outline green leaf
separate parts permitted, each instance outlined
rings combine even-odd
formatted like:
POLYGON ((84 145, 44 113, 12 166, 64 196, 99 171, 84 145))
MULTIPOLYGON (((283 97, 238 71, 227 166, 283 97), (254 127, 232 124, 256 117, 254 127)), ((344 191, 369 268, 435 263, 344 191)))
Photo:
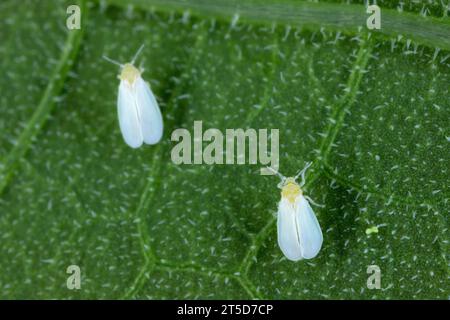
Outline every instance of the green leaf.
POLYGON ((174 0, 78 1, 82 9, 82 29, 69 31, 65 28, 67 1, 4 1, 0 5, 0 63, 4 74, 0 79, 0 131, 0 298, 53 298, 64 299, 95 298, 159 299, 163 298, 304 299, 365 299, 448 298, 448 181, 450 29, 448 11, 440 1, 430 1, 420 7, 413 1, 378 1, 382 9, 382 30, 367 32, 364 1, 278 1, 174 0), (309 161, 315 162, 308 173, 304 192, 325 207, 314 207, 324 235, 323 249, 315 259, 289 262, 277 246, 275 213, 280 196, 277 177, 259 175, 260 165, 175 165, 171 160, 171 134, 177 127, 193 131, 194 121, 203 120, 203 128, 280 129, 280 172, 291 177, 309 161), (131 149, 124 143, 119 131, 116 110, 118 68, 102 59, 102 54, 122 62, 128 62, 142 43, 146 47, 138 61, 146 70, 143 76, 158 98, 165 122, 164 139, 157 145, 131 149), (66 285, 68 265, 78 265, 81 270, 81 290, 69 290, 66 285), (381 269, 381 290, 367 288, 367 267, 375 264, 381 269), (366 229, 378 226, 378 232, 366 233, 366 229))

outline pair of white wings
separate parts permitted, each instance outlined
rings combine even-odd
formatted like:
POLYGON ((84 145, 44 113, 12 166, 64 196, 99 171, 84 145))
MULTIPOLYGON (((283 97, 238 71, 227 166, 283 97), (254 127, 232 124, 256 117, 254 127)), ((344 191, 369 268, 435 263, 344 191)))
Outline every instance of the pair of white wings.
POLYGON ((118 102, 118 111, 119 123, 122 134, 125 141, 131 148, 137 148, 141 146, 144 141, 147 144, 155 144, 160 141, 163 133, 163 125, 162 116, 156 100, 152 92, 147 84, 139 75, 131 86, 126 80, 121 80, 119 87, 118 102))
POLYGON ((315 257, 320 251, 323 240, 321 229, 317 219, 311 207, 306 199, 300 194, 295 201, 295 204, 290 203, 288 199, 282 198, 279 204, 277 221, 278 235, 278 243, 283 253, 289 260, 296 261, 303 259, 310 259, 315 257))

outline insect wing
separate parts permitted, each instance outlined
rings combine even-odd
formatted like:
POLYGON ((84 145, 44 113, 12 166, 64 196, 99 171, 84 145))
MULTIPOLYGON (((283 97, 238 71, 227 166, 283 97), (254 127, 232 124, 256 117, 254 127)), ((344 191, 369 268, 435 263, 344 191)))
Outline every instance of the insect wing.
POLYGON ((132 87, 127 83, 125 81, 121 81, 119 86, 118 103, 118 113, 119 123, 123 138, 128 145, 133 148, 137 148, 141 146, 143 141, 141 130, 141 125, 139 120, 139 116, 134 92, 132 87))
POLYGON ((277 221, 278 243, 280 248, 283 253, 288 259, 293 261, 297 261, 302 259, 302 255, 301 248, 299 240, 296 219, 296 212, 294 206, 286 198, 282 198, 279 204, 277 216, 277 221))
POLYGON ((138 108, 140 120, 140 125, 143 138, 143 141, 148 144, 154 144, 158 143, 161 139, 163 132, 163 121, 161 113, 159 107, 155 98, 149 86, 141 77, 137 77, 135 84, 136 102, 138 108))
POLYGON ((318 221, 309 203, 304 197, 300 195, 296 200, 296 222, 301 250, 302 256, 305 259, 310 259, 315 257, 319 252, 321 248, 323 240, 322 232, 318 221))

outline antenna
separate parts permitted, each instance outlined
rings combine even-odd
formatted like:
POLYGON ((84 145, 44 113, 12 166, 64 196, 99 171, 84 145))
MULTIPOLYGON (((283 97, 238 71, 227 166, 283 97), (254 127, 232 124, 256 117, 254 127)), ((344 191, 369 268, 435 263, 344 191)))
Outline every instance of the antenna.
POLYGON ((277 175, 282 181, 286 179, 286 177, 281 174, 277 171, 275 170, 271 167, 267 167, 269 166, 265 167, 277 175))
POLYGON ((139 55, 142 51, 145 45, 143 44, 142 44, 134 56, 131 62, 131 64, 134 64, 139 55))
POLYGON ((123 67, 123 64, 120 63, 104 55, 103 54, 102 58, 111 63, 117 65, 121 67, 123 67))
POLYGON ((302 187, 305 183, 305 175, 307 170, 312 164, 312 162, 308 162, 310 163, 307 163, 305 167, 294 177, 294 180, 298 180, 297 179, 300 175, 302 179, 301 185, 302 187))

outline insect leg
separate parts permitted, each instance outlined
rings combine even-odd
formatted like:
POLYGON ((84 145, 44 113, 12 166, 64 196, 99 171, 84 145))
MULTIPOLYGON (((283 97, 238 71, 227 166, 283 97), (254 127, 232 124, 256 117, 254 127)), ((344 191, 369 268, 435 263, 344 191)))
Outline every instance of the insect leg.
POLYGON ((321 208, 325 207, 325 205, 319 204, 315 202, 308 196, 304 196, 309 202, 315 206, 319 207, 323 207, 321 208))

